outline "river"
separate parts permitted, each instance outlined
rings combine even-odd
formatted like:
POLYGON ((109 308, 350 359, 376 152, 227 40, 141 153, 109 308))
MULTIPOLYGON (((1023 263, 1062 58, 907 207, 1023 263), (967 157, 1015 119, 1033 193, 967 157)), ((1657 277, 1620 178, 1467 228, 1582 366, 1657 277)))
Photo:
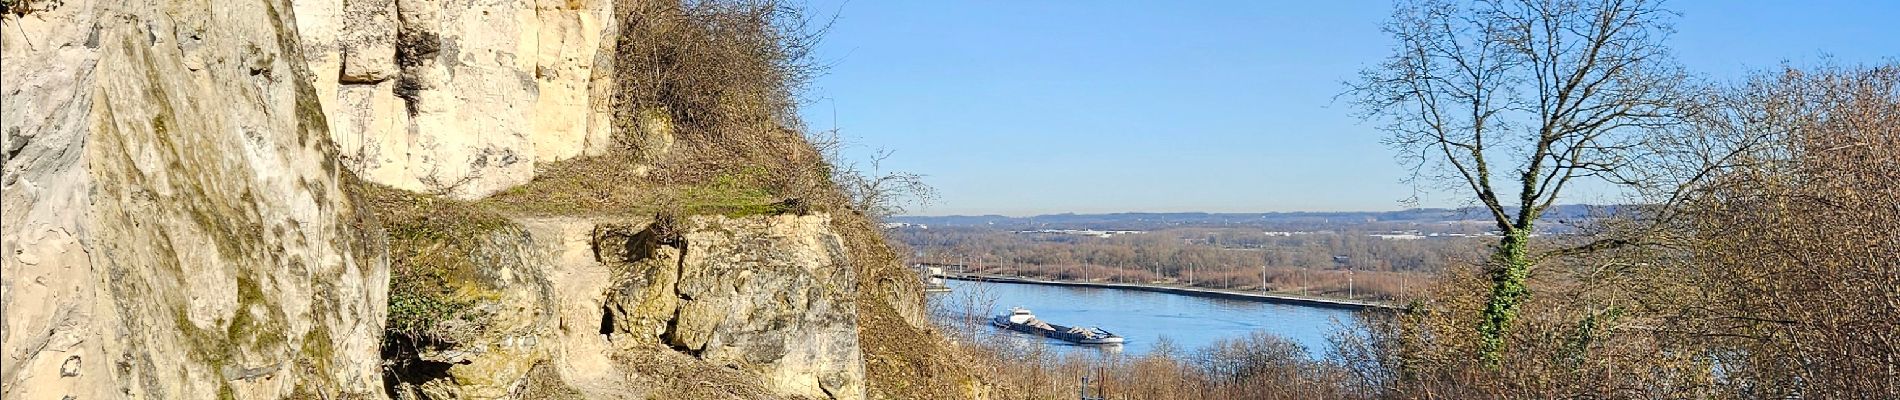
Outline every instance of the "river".
MULTIPOLYGON (((1181 349, 1190 351, 1204 347, 1218 340, 1242 337, 1254 331, 1263 331, 1290 339, 1306 347, 1311 355, 1321 357, 1327 353, 1329 335, 1339 330, 1356 326, 1351 310, 1253 301, 1211 298, 1134 290, 1056 286, 1012 283, 957 281, 948 281, 951 292, 933 294, 933 304, 939 311, 937 319, 955 324, 957 314, 969 314, 961 310, 989 309, 982 315, 995 316, 1015 305, 1030 309, 1042 320, 1065 325, 1097 326, 1123 336, 1128 341, 1118 349, 1108 349, 1127 355, 1146 354, 1164 336, 1181 349)), ((1094 349, 1045 338, 1043 343, 1059 351, 1094 349)), ((1012 338, 1027 335, 993 328, 984 328, 996 337, 1012 338)))

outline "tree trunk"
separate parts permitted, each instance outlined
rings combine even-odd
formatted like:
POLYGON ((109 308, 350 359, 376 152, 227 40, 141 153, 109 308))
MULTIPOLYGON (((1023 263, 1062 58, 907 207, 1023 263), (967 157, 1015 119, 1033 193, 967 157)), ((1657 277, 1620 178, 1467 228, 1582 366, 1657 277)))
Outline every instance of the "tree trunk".
POLYGON ((1479 357, 1490 366, 1498 366, 1504 347, 1504 340, 1521 304, 1531 294, 1525 285, 1530 265, 1528 246, 1530 228, 1525 227, 1506 232, 1494 254, 1489 274, 1493 283, 1479 326, 1480 342, 1479 357))

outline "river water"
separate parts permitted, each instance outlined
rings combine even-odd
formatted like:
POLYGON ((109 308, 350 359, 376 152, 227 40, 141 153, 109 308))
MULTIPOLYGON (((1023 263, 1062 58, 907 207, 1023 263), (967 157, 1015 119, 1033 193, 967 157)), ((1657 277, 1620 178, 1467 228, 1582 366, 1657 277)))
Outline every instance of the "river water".
MULTIPOLYGON (((1128 355, 1146 354, 1163 336, 1183 350, 1193 351, 1221 339, 1239 338, 1256 331, 1262 331, 1290 339, 1306 347, 1313 357, 1327 357, 1328 335, 1343 329, 1353 329, 1355 325, 1351 310, 1241 300, 1210 298, 1134 290, 947 280, 952 292, 932 294, 939 321, 967 327, 982 318, 957 315, 980 314, 963 311, 989 309, 979 313, 984 317, 998 315, 1013 306, 1027 307, 1040 319, 1057 324, 1099 327, 1123 336, 1128 341, 1118 348, 1106 349, 1074 345, 1054 339, 1040 339, 1049 348, 1059 351, 1113 351, 1128 355)), ((1024 341, 1034 336, 989 327, 981 328, 987 337, 1024 341)))

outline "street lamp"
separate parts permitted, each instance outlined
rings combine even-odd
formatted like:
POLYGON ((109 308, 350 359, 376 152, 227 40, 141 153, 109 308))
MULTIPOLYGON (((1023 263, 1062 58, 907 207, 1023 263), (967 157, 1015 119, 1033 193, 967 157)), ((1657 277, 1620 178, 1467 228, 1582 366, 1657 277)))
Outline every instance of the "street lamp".
POLYGON ((1348 294, 1347 299, 1351 299, 1354 297, 1353 276, 1350 266, 1350 260, 1348 256, 1342 256, 1335 256, 1334 260, 1337 265, 1345 269, 1348 277, 1348 294))
POLYGON ((1261 267, 1261 281, 1260 290, 1264 293, 1268 293, 1267 278, 1267 266, 1263 263, 1261 267))

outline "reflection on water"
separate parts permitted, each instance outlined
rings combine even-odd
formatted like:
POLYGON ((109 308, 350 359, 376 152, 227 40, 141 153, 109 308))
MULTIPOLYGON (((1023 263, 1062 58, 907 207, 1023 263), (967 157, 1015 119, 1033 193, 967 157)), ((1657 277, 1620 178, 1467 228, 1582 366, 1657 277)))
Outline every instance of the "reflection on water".
POLYGON ((1042 344, 1061 352, 1084 348, 1133 355, 1145 354, 1164 338, 1180 350, 1195 350, 1221 339, 1239 338, 1253 331, 1263 331, 1290 339, 1306 347, 1315 356, 1326 354, 1328 335, 1340 329, 1353 327, 1352 311, 1335 309, 1239 300, 1209 298, 1130 290, 984 282, 949 281, 952 292, 933 294, 932 302, 940 322, 956 327, 987 327, 986 318, 1005 312, 1011 306, 1028 307, 1042 320, 1065 325, 1096 326, 1123 336, 1128 342, 1114 347, 1086 346, 993 328, 978 328, 983 334, 982 340, 1001 341, 1026 347, 1042 344))

